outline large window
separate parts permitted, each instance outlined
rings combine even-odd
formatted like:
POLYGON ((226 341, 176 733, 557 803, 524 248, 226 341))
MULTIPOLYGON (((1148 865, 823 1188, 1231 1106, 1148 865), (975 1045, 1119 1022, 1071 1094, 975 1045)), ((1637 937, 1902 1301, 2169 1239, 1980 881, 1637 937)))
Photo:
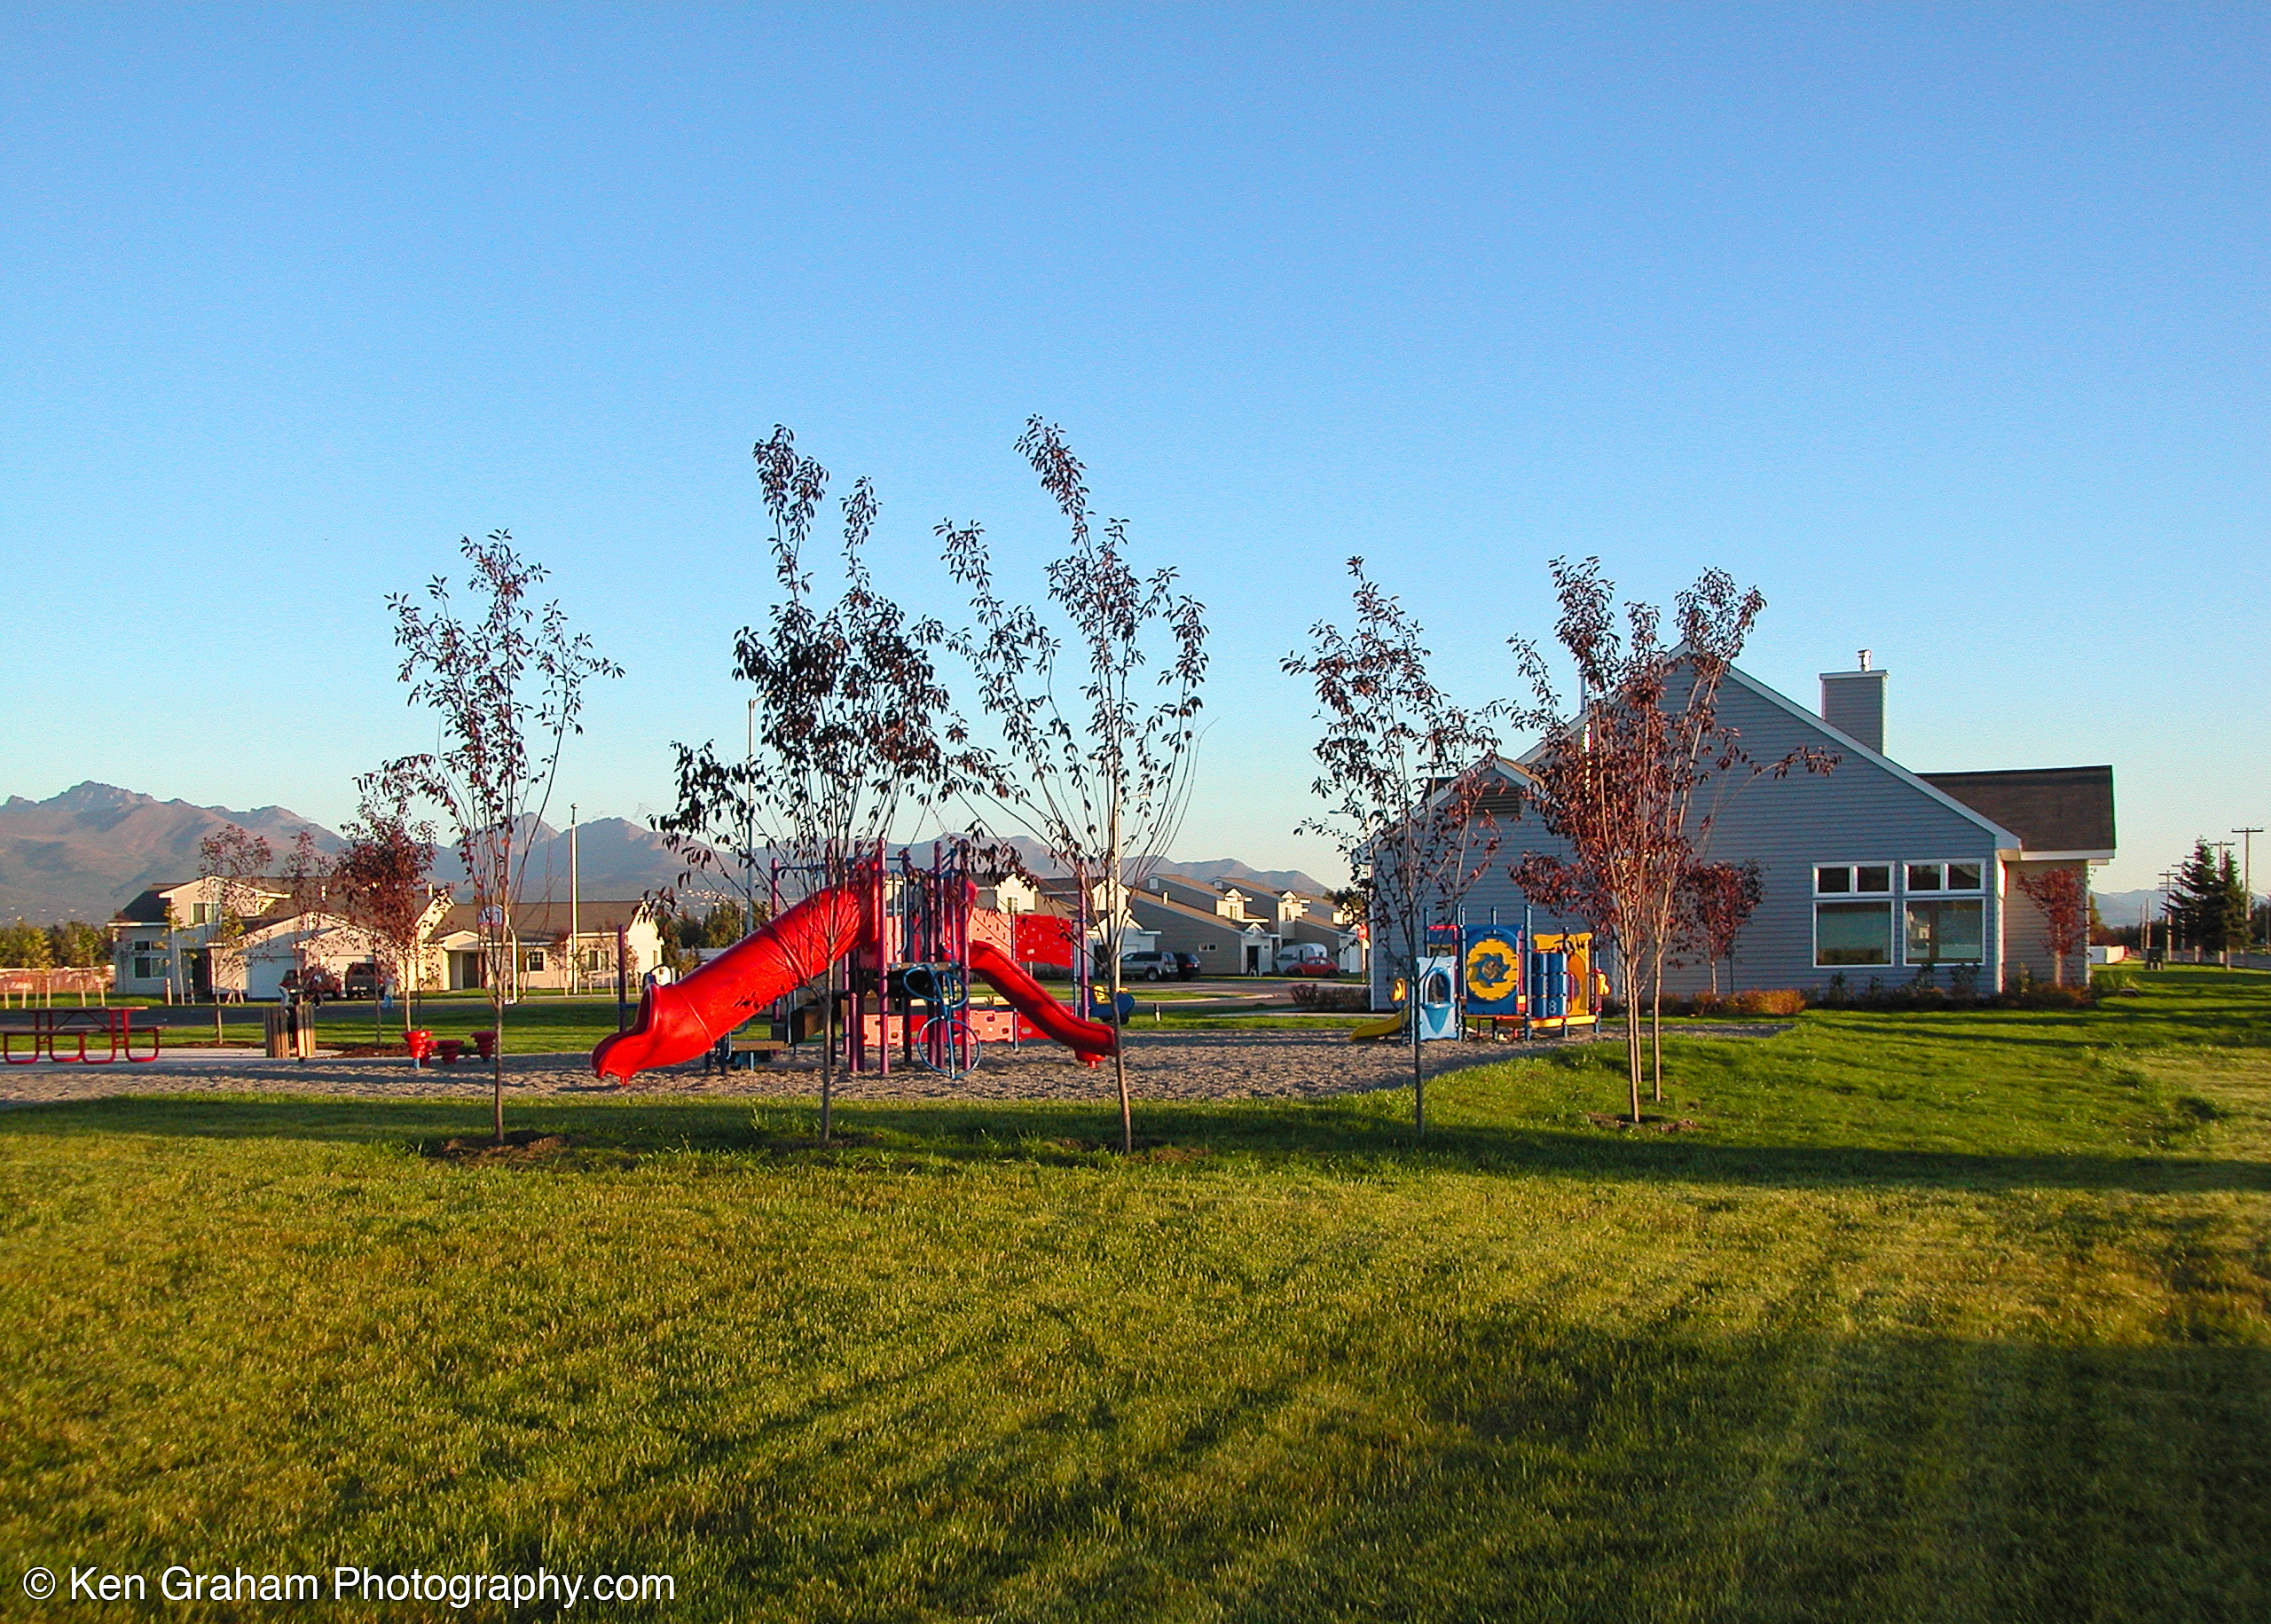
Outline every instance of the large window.
POLYGON ((1978 898, 1928 900, 1913 898, 1906 903, 1905 961, 1920 967, 1942 963, 1978 964, 1984 958, 1984 900, 1978 898))
POLYGON ((1892 957, 1892 895, 1896 865, 1890 862, 1817 865, 1814 869, 1815 912, 1815 965, 1821 967, 1889 965, 1892 957))
POLYGON ((1885 965, 1890 963, 1891 906, 1890 901, 1824 901, 1815 904, 1815 963, 1819 966, 1851 966, 1885 965))

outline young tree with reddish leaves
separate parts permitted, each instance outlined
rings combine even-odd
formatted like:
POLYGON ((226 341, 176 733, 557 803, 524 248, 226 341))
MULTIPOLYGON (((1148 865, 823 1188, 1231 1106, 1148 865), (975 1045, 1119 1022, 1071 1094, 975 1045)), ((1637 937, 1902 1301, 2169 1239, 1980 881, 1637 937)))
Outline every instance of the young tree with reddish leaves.
MULTIPOLYGON (((827 468, 797 451, 791 431, 782 426, 752 450, 773 532, 771 545, 778 596, 762 625, 743 627, 735 639, 735 679, 749 686, 750 733, 740 757, 720 753, 715 742, 677 744, 678 805, 655 825, 688 867, 680 883, 704 871, 735 884, 743 901, 714 909, 710 923, 734 939, 768 914, 771 890, 757 876, 776 859, 806 876, 813 889, 845 883, 857 865, 876 859, 907 820, 953 795, 985 769, 930 655, 931 628, 910 624, 901 608, 876 587, 864 558, 880 509, 869 482, 859 480, 841 501, 843 592, 831 604, 821 601, 805 555, 830 477, 827 468)), ((824 1033, 819 1138, 831 1137, 837 992, 834 961, 796 965, 803 981, 821 984, 824 1033)))
POLYGON ((1406 985, 1406 1021, 1411 1048, 1415 1132, 1426 1132, 1425 1076, 1418 1010, 1419 970, 1432 924, 1454 924, 1459 902, 1495 859, 1498 836, 1487 803, 1499 786, 1491 707, 1462 707, 1433 681, 1419 623, 1366 575, 1362 557, 1350 558, 1354 624, 1346 632, 1325 621, 1313 626, 1311 651, 1286 655, 1281 668, 1312 682, 1325 730, 1314 749, 1322 768, 1312 788, 1329 811, 1300 828, 1336 841, 1361 893, 1374 953, 1385 953, 1406 985))
POLYGON ((208 980, 214 1000, 216 1047, 224 1042, 221 974, 224 961, 241 968, 244 938, 249 919, 259 905, 261 891, 252 882, 265 874, 272 859, 272 850, 266 839, 230 822, 200 841, 200 878, 213 880, 206 945, 208 980))
POLYGON ((1717 711, 1720 690, 1765 601, 1756 589, 1742 592, 1725 571, 1708 570, 1675 600, 1676 645, 1662 641, 1662 612, 1654 606, 1628 601, 1620 616, 1597 558, 1576 563, 1556 558, 1551 567, 1560 611, 1555 634, 1576 670, 1576 694, 1565 703, 1538 646, 1521 639, 1510 642, 1534 698, 1520 719, 1541 736, 1527 763, 1538 786, 1537 806, 1546 828, 1564 843, 1567 856, 1529 851, 1514 866, 1512 875, 1528 896, 1587 922, 1615 942, 1624 985, 1631 1117, 1640 1121, 1641 1006, 1649 1011, 1652 1093, 1662 1101, 1661 1012, 1664 969, 1680 935, 1683 885, 1707 854, 1711 829, 1728 793, 1753 778, 1830 770, 1837 757, 1806 748, 1767 765, 1752 762, 1717 711))
POLYGON ((332 878, 339 892, 342 912, 368 935, 391 981, 402 995, 405 1038, 414 1022, 414 1006, 425 951, 421 930, 436 895, 430 878, 438 833, 430 822, 413 818, 410 794, 400 781, 379 772, 355 780, 360 796, 358 816, 341 831, 346 843, 333 864, 332 878))
POLYGON ((1740 863, 1703 863, 1693 866, 1682 881, 1680 911, 1681 947, 1701 953, 1710 969, 1712 995, 1719 993, 1719 966, 1724 961, 1731 966, 1737 942, 1764 895, 1764 868, 1755 859, 1740 863))
POLYGON ((571 632, 556 600, 536 608, 530 599, 548 571, 516 553, 509 532, 499 530, 479 543, 466 537, 460 544, 483 604, 475 616, 460 617, 443 577, 428 583, 425 606, 401 593, 388 600, 402 657, 398 676, 410 687, 409 701, 434 711, 444 739, 437 751, 398 758, 380 770, 387 795, 425 798, 441 808, 474 894, 496 1039, 493 1081, 493 1126, 497 1143, 504 1142, 502 1093, 504 1015, 515 970, 512 959, 517 938, 513 922, 528 858, 527 833, 547 808, 567 735, 578 733, 587 686, 596 679, 620 677, 622 667, 598 655, 587 634, 571 632))
MULTIPOLYGON (((1033 607, 1007 603, 998 592, 982 526, 939 525, 948 574, 969 592, 976 626, 941 637, 974 671, 983 707, 1002 742, 998 765, 985 789, 997 820, 1018 825, 1048 849, 1086 899, 1101 894, 1107 924, 1108 991, 1116 1014, 1121 988, 1120 925, 1128 889, 1143 885, 1167 854, 1188 805, 1198 738, 1197 721, 1209 659, 1203 604, 1178 588, 1174 569, 1137 571, 1125 520, 1096 522, 1083 467, 1057 426, 1033 416, 1017 443, 1071 527, 1071 549, 1046 567, 1047 596, 1062 632, 1033 607), (1072 695, 1057 692, 1068 647, 1077 662, 1072 695)), ((1132 1108, 1123 1043, 1114 1043, 1112 1064, 1125 1154, 1133 1152, 1132 1108)))
POLYGON ((2086 945, 2090 909, 2089 890, 2081 871, 2062 865, 2036 874, 2016 875, 2016 883, 2042 914, 2045 942, 2052 957, 2054 986, 2065 986, 2069 962, 2086 945))

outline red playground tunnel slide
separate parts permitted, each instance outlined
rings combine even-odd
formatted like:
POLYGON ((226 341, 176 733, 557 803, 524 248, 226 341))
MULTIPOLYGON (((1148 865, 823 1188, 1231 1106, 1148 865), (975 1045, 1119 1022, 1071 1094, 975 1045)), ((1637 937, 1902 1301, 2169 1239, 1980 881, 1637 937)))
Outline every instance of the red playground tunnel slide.
MULTIPOLYGON (((871 935, 861 905, 862 886, 850 885, 819 890, 679 983, 645 990, 637 1019, 627 1031, 603 1039, 592 1053, 593 1072, 626 1081, 639 1072, 694 1059, 798 985, 812 979, 871 935)), ((970 969, 995 986, 1026 1019, 1092 1065, 1112 1052, 1117 1036, 1113 1027, 1078 1016, 991 944, 977 943, 971 948, 970 969)))
POLYGON ((1073 1049, 1085 1064, 1094 1066, 1113 1052, 1118 1036, 1113 1026, 1083 1018, 1062 1003, 991 943, 977 939, 970 944, 969 969, 995 987, 1023 1016, 1055 1040, 1073 1049))

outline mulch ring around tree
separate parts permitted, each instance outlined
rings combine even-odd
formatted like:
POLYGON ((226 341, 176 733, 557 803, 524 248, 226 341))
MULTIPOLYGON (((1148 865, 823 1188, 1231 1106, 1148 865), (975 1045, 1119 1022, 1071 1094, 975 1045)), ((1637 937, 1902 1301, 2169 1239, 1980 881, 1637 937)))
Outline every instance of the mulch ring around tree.
POLYGON ((1688 1118, 1672 1118, 1645 1115, 1637 1124, 1627 1115, 1587 1111, 1583 1114, 1596 1126, 1626 1131, 1654 1132, 1666 1134, 1697 1130, 1702 1126, 1698 1120, 1688 1118))
POLYGON ((577 1142, 573 1137, 531 1129, 509 1131, 500 1145, 492 1135, 454 1137, 426 1153, 434 1158, 459 1165, 524 1165, 544 1161, 573 1148, 577 1142))

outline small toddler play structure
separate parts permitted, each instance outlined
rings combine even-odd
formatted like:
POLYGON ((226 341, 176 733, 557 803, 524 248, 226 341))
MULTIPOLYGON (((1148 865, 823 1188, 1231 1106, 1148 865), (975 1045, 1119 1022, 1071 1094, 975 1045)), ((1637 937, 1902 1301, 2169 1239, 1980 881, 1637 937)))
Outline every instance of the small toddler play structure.
POLYGON ((638 1072, 701 1057, 755 1021, 784 1043, 828 1032, 824 1003, 810 990, 834 965, 837 1058, 845 1071, 888 1072, 895 1063, 959 1077, 978 1063, 980 1045, 1047 1036, 1092 1066, 1112 1053, 1118 1039, 1112 1025, 1080 1017, 1035 980, 1018 961, 1072 964, 1080 956, 1072 935, 1052 916, 1008 914, 975 906, 976 887, 956 851, 934 843, 928 866, 918 866, 904 849, 894 859, 879 850, 833 885, 814 871, 775 867, 774 917, 726 953, 673 985, 648 987, 629 1029, 603 1040, 593 1051, 593 1072, 626 1083, 638 1072), (990 985, 1004 1003, 973 1001, 971 978, 990 985), (778 904, 801 888, 807 893, 783 912, 778 904))
POLYGON ((1416 967, 1417 998, 1400 982, 1396 1013, 1352 1031, 1352 1040, 1381 1040, 1408 1032, 1405 1023, 1416 1011, 1421 1041, 1455 1039, 1470 1032, 1518 1036, 1527 1042, 1541 1034, 1568 1035, 1576 1030, 1598 1026, 1600 1001, 1590 932, 1533 932, 1526 910, 1522 925, 1500 925, 1493 911, 1488 922, 1430 927, 1427 950, 1416 967))

